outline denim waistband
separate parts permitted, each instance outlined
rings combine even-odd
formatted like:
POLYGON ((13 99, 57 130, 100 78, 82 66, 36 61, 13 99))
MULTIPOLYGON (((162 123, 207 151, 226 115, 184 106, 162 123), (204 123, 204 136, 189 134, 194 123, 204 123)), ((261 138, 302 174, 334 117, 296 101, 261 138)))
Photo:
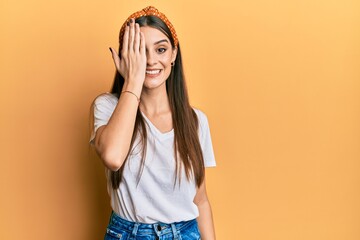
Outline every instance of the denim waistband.
POLYGON ((179 230, 186 226, 196 223, 196 219, 193 219, 188 221, 184 221, 172 223, 165 223, 159 222, 151 224, 135 222, 129 221, 125 219, 122 218, 114 212, 112 212, 109 224, 116 228, 120 228, 121 229, 129 232, 133 235, 146 235, 150 234, 159 235, 157 236, 171 232, 173 232, 175 239, 178 239, 175 237, 177 237, 179 230))

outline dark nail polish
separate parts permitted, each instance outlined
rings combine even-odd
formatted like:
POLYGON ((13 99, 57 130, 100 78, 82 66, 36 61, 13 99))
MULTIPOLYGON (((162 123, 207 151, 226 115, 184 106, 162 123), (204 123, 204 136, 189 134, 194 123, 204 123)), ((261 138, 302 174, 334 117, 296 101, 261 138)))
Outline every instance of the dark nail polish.
POLYGON ((111 48, 109 47, 110 52, 113 53, 111 48))
POLYGON ((133 23, 133 19, 130 19, 130 23, 133 23))
POLYGON ((127 26, 131 25, 129 24, 131 23, 127 22, 127 26))

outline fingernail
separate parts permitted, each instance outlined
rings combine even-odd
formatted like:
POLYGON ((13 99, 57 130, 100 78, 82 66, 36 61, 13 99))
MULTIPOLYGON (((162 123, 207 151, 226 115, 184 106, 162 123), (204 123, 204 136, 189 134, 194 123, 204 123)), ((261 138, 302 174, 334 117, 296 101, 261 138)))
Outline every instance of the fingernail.
POLYGON ((134 22, 133 21, 133 19, 130 19, 130 23, 134 22))
POLYGON ((129 26, 130 24, 128 21, 126 25, 129 26))
POLYGON ((109 47, 110 52, 112 53, 112 49, 109 47))

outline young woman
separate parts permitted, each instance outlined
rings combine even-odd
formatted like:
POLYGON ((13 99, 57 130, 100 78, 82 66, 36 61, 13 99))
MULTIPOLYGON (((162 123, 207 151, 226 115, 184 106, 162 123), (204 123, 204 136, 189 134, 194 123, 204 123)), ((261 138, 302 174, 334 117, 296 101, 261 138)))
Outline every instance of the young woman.
POLYGON ((119 46, 119 55, 114 49, 110 48, 117 71, 111 93, 104 93, 95 99, 92 108, 94 112, 94 125, 90 141, 106 167, 106 175, 111 202, 112 212, 105 239, 179 239, 196 239, 211 240, 215 239, 211 207, 207 196, 205 182, 205 167, 216 166, 207 117, 203 112, 190 106, 183 71, 180 47, 175 30, 165 15, 153 7, 149 6, 131 15, 125 22, 120 31, 119 46))

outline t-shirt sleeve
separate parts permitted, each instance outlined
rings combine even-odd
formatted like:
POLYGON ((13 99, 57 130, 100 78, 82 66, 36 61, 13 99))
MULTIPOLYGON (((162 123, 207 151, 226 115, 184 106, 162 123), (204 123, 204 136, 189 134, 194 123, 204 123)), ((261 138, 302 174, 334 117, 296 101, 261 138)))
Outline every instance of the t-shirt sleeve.
POLYGON ((199 110, 194 110, 198 112, 198 118, 200 123, 199 128, 200 126, 200 134, 199 138, 201 147, 202 148, 204 161, 205 167, 215 167, 216 163, 213 148, 211 136, 210 129, 207 117, 204 113, 199 110))
POLYGON ((117 104, 117 97, 109 93, 104 93, 96 98, 93 105, 93 111, 94 125, 92 129, 89 143, 92 145, 94 144, 94 140, 95 138, 96 132, 99 127, 107 124, 117 104))

